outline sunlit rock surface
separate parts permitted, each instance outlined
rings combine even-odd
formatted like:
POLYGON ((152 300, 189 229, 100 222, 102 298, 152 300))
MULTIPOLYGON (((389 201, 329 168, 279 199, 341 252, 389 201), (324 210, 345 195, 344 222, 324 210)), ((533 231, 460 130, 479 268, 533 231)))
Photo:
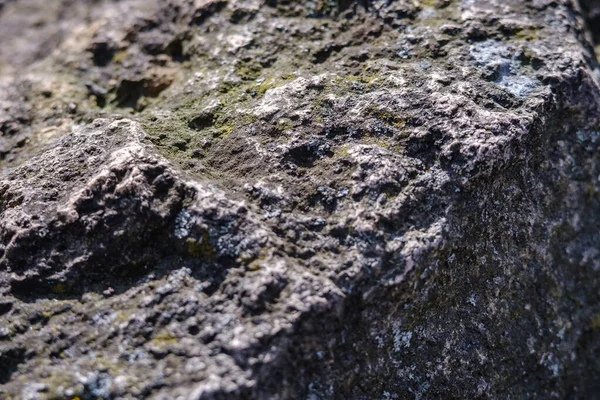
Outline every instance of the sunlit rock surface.
POLYGON ((0 0, 0 399, 302 399, 595 398, 600 391, 600 75, 594 50, 600 9, 596 2, 455 0, 410 1, 108 0, 84 1, 0 0))

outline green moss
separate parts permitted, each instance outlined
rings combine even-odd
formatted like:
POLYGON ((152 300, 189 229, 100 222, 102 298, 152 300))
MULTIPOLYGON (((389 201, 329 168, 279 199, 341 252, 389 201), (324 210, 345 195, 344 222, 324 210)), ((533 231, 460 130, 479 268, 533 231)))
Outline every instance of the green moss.
POLYGON ((439 0, 419 0, 419 2, 418 2, 422 8, 437 8, 439 5, 439 0))
POLYGON ((209 236, 206 231, 199 240, 194 238, 188 238, 186 242, 187 248, 187 253, 194 257, 205 259, 212 259, 214 255, 213 248, 209 241, 209 236))
POLYGON ((338 9, 338 1, 332 0, 318 0, 316 5, 315 10, 318 14, 327 15, 331 14, 337 11, 338 9))
POLYGON ((269 77, 260 83, 257 87, 252 87, 245 90, 249 93, 256 97, 262 97, 269 90, 274 88, 279 87, 292 80, 296 78, 293 74, 283 74, 280 76, 273 76, 269 77))
POLYGON ((253 61, 241 61, 236 64, 234 69, 234 73, 238 76, 244 80, 255 80, 260 77, 263 68, 257 61, 251 60, 253 61))
POLYGON ((122 50, 117 52, 116 52, 113 57, 112 61, 116 63, 121 63, 127 58, 128 54, 127 50, 122 50))
POLYGON ((349 154, 350 146, 346 145, 344 145, 335 150, 337 151, 335 153, 338 157, 342 158, 344 158, 348 157, 349 154))
POLYGON ((59 295, 63 295, 68 293, 72 288, 73 285, 70 283, 67 284, 63 283, 58 283, 51 285, 50 289, 52 293, 59 295))
POLYGON ((379 75, 365 72, 362 73, 358 75, 348 75, 346 78, 347 81, 353 83, 359 83, 363 84, 368 88, 374 86, 374 83, 379 79, 379 75))
POLYGON ((61 373, 51 372, 50 376, 42 380, 42 383, 46 384, 48 387, 47 395, 46 399, 51 400, 61 400, 65 398, 63 392, 65 388, 73 388, 75 392, 73 399, 77 398, 82 395, 81 390, 81 386, 76 384, 71 377, 65 374, 61 373))
POLYGON ((262 82, 256 89, 256 93, 257 95, 262 97, 266 92, 267 91, 278 86, 275 82, 277 82, 273 79, 271 78, 262 82))
POLYGON ((277 121, 276 126, 276 130, 280 133, 284 133, 289 131, 293 129, 293 124, 291 120, 286 118, 282 118, 277 121))
POLYGON ((540 37, 538 29, 528 28, 526 29, 522 29, 515 33, 516 38, 520 40, 529 41, 534 41, 539 40, 540 37))
MULTIPOLYGON (((142 114, 141 122, 151 142, 156 145, 162 155, 188 170, 195 168, 197 159, 202 157, 204 146, 226 138, 239 128, 258 122, 256 115, 239 110, 251 109, 250 103, 263 96, 268 90, 278 87, 297 77, 287 70, 278 69, 277 74, 270 76, 258 84, 254 81, 263 73, 263 68, 256 61, 243 61, 234 66, 234 73, 244 80, 240 83, 224 81, 216 88, 201 97, 189 94, 183 94, 178 98, 172 100, 169 108, 160 113, 142 114), (200 117, 196 125, 193 121, 200 117), (217 99, 217 105, 212 104, 217 99), (206 114, 204 120, 202 114, 206 114)), ((282 132, 291 128, 291 121, 276 127, 282 132)), ((229 71, 224 76, 230 75, 229 71)))
POLYGON ((436 28, 453 20, 459 20, 461 17, 459 6, 460 2, 453 0, 449 1, 443 0, 419 0, 420 8, 423 9, 427 8, 436 10, 434 15, 419 22, 419 25, 436 28))
POLYGON ((121 323, 127 321, 129 318, 128 314, 121 312, 120 311, 115 319, 116 324, 117 323, 121 323))
POLYGON ((243 257, 240 257, 239 261, 246 264, 246 269, 251 272, 255 272, 259 271, 262 267, 261 266, 262 262, 269 257, 269 252, 263 248, 258 255, 249 254, 243 257))
POLYGON ((404 129, 407 123, 407 119, 396 114, 388 110, 382 109, 375 106, 370 106, 364 111, 368 114, 371 115, 384 122, 398 129, 404 129))
POLYGON ((170 333, 164 332, 157 335, 152 339, 151 343, 153 346, 162 347, 166 347, 171 346, 177 343, 178 342, 178 338, 170 333))
POLYGON ((368 64, 365 64, 362 72, 356 74, 352 74, 344 76, 338 76, 333 78, 332 82, 333 87, 328 88, 336 92, 338 91, 342 93, 356 85, 359 85, 367 89, 377 87, 377 83, 381 80, 381 76, 378 72, 373 72, 368 64))
POLYGON ((590 326, 592 330, 596 331, 600 330, 600 313, 598 313, 593 316, 591 321, 590 326))
POLYGON ((247 269, 252 272, 256 272, 260 270, 261 268, 260 262, 259 260, 255 260, 253 261, 247 265, 247 269))
POLYGON ((318 97, 314 100, 313 107, 315 112, 320 112, 323 110, 324 106, 324 101, 322 98, 318 97))
POLYGON ((244 114, 240 119, 241 124, 244 125, 249 125, 258 121, 258 117, 256 115, 252 114, 244 114))
POLYGON ((215 133, 214 132, 214 137, 224 138, 225 137, 232 133, 234 129, 234 125, 232 124, 224 124, 217 127, 215 133))

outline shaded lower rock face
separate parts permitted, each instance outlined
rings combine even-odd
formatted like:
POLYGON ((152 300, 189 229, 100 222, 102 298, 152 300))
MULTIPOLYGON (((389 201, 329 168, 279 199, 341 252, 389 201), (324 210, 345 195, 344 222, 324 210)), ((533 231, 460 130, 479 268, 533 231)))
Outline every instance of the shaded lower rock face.
POLYGON ((527 2, 465 1, 390 2, 376 1, 137 1, 55 2, 49 9, 42 2, 0 1, 0 276, 0 399, 275 399, 596 398, 600 392, 600 152, 600 94, 597 62, 583 16, 590 18, 591 3, 540 1, 527 2))

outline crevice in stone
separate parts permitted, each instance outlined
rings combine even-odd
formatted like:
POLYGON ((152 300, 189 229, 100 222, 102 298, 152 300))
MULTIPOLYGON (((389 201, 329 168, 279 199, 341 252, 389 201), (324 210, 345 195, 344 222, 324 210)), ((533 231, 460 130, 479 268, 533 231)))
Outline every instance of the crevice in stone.
POLYGON ((587 28, 591 34, 593 39, 597 59, 598 57, 598 51, 600 47, 600 1, 596 0, 581 0, 580 4, 581 4, 583 15, 586 22, 587 28))
POLYGON ((18 365, 22 363, 25 359, 25 349, 21 348, 12 348, 0 353, 0 384, 4 384, 10 381, 11 376, 17 369, 18 365))

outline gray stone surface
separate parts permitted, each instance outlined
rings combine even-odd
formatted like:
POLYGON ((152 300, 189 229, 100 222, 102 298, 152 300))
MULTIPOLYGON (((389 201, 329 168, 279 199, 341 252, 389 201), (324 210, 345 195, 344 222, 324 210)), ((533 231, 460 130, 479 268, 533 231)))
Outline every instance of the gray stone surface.
POLYGON ((600 122, 600 76, 594 48, 597 4, 590 1, 531 1, 435 0, 431 1, 125 0, 72 1, 0 0, 0 399, 289 399, 598 398, 600 391, 600 122))

